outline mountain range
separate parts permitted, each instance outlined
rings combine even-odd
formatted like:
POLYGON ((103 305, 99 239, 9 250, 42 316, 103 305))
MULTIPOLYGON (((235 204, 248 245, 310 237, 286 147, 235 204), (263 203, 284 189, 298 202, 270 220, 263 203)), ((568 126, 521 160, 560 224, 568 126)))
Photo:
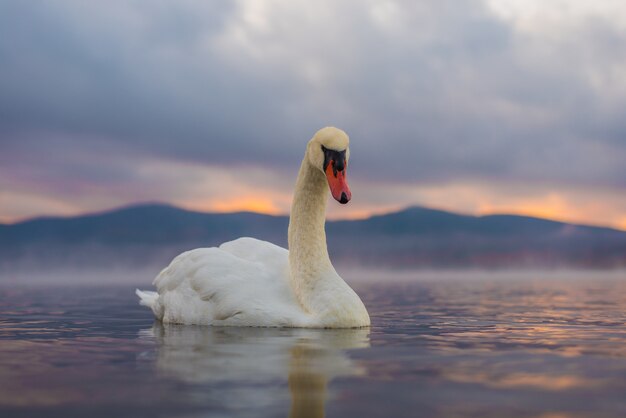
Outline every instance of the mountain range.
MULTIPOLYGON (((326 227, 329 249, 333 262, 350 266, 405 269, 422 268, 601 268, 626 268, 626 232, 607 228, 570 224, 543 219, 511 215, 470 216, 420 207, 411 207, 401 211, 359 220, 328 221, 326 227)), ((286 246, 288 217, 249 213, 200 213, 160 204, 151 204, 127 207, 103 213, 64 218, 40 218, 9 225, 0 225, 0 276, 18 272, 76 268, 139 268, 156 265, 165 266, 176 254, 192 248, 211 246, 242 236, 250 236, 286 246)))

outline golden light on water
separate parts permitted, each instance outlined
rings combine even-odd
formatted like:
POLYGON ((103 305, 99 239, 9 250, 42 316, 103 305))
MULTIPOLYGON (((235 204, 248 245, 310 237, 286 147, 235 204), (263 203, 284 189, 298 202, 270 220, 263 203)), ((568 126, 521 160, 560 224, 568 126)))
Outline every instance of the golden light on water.
POLYGON ((532 388, 550 391, 555 391, 568 390, 582 388, 587 388, 598 385, 598 383, 573 375, 550 375, 546 373, 541 374, 521 373, 523 372, 506 374, 502 372, 494 371, 490 373, 477 373, 475 369, 465 373, 457 371, 445 375, 449 380, 461 383, 466 383, 481 384, 488 387, 504 389, 525 388, 532 388))

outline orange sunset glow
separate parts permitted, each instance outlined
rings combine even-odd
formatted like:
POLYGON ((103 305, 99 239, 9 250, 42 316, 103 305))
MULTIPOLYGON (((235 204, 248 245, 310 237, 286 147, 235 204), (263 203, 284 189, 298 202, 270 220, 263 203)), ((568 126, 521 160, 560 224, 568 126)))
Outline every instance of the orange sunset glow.
POLYGON ((269 198, 253 196, 244 196, 236 198, 224 200, 210 200, 202 203, 196 202, 185 205, 187 208, 204 212, 223 212, 223 213, 248 211, 272 215, 280 215, 286 213, 278 205, 278 203, 269 198))
MULTIPOLYGON (((328 219, 363 219, 371 216, 398 211, 410 206, 424 206, 469 215, 511 214, 543 218, 572 223, 604 226, 626 230, 626 203, 612 191, 565 190, 558 192, 547 190, 543 192, 517 190, 498 184, 476 183, 455 183, 414 186, 407 185, 390 187, 380 184, 369 184, 357 178, 350 183, 353 193, 353 200, 346 205, 339 205, 331 198, 328 207, 328 219)), ((274 215, 289 215, 291 200, 290 190, 280 191, 267 187, 260 193, 254 192, 255 186, 247 183, 243 176, 219 180, 230 185, 228 193, 222 193, 219 188, 209 198, 203 186, 208 180, 201 180, 184 196, 169 196, 165 193, 157 193, 144 197, 144 201, 158 201, 175 205, 185 209, 203 212, 237 212, 246 211, 274 215)), ((22 194, 5 193, 0 194, 0 203, 4 203, 0 215, 0 222, 12 223, 43 215, 71 216, 103 210, 99 201, 67 202, 53 196, 33 196, 22 194)), ((200 167, 188 168, 194 176, 214 176, 213 170, 200 167)), ((103 207, 107 209, 134 204, 133 199, 119 199, 103 207)), ((266 176, 273 177, 272 173, 267 171, 266 176)))
MULTIPOLYGON (((480 201, 476 202, 468 201, 460 208, 445 206, 428 206, 433 208, 479 216, 498 214, 508 214, 542 218, 577 224, 604 226, 626 230, 626 218, 616 211, 613 215, 600 208, 596 211, 592 210, 578 210, 561 203, 557 203, 551 198, 547 198, 545 202, 537 201, 529 201, 516 206, 514 202, 492 202, 480 201), (477 206, 478 210, 471 212, 465 212, 463 208, 477 206)), ((272 215, 289 215, 289 207, 271 199, 251 196, 224 201, 211 200, 200 203, 196 202, 187 204, 182 202, 181 206, 191 210, 206 212, 223 212, 228 213, 246 211, 255 212, 272 215)), ((376 215, 402 210, 405 206, 373 206, 362 205, 352 208, 330 208, 329 219, 363 219, 376 215)))

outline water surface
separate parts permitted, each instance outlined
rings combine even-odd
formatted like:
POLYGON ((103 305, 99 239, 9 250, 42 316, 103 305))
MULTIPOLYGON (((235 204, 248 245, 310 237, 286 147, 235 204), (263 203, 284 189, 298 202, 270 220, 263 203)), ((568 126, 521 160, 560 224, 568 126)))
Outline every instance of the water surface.
POLYGON ((142 417, 321 417, 554 417, 626 417, 626 280, 545 280, 539 276, 533 280, 435 280, 393 284, 382 277, 379 284, 356 285, 371 314, 373 325, 370 330, 320 330, 217 328, 190 326, 164 326, 153 321, 149 311, 137 305, 132 286, 86 287, 70 286, 0 287, 0 417, 142 417))

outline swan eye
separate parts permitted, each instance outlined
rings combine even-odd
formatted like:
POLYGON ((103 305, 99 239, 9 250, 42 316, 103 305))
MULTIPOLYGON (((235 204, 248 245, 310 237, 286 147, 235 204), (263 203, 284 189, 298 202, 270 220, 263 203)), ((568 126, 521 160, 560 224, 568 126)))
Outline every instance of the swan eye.
POLYGON ((344 170, 346 165, 346 150, 340 151, 331 150, 326 148, 322 145, 321 147, 324 154, 323 172, 325 172, 329 164, 332 162, 333 173, 334 172, 336 177, 336 172, 344 170))

